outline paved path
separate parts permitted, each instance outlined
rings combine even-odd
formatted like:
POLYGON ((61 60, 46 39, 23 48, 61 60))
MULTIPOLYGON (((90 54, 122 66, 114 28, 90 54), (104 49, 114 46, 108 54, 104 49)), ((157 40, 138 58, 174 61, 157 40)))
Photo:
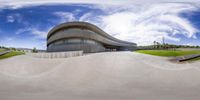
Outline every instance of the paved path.
POLYGON ((177 64, 175 63, 169 62, 167 58, 153 56, 130 52, 113 52, 111 53, 98 53, 79 57, 56 59, 48 59, 34 58, 24 55, 13 57, 8 59, 0 60, 0 100, 198 100, 200 97, 200 61, 192 63, 177 64))

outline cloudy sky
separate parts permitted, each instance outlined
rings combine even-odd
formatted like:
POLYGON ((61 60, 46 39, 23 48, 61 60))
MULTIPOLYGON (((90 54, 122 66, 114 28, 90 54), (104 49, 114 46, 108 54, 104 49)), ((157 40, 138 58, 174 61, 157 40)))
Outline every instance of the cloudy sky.
POLYGON ((46 37, 49 30, 55 26, 61 23, 72 21, 84 21, 89 22, 96 25, 101 28, 106 32, 111 35, 119 39, 137 43, 139 45, 148 45, 153 43, 153 41, 161 41, 164 36, 166 43, 178 44, 191 45, 200 45, 200 0, 173 0, 173 2, 169 0, 125 0, 105 0, 107 1, 99 0, 84 0, 84 2, 80 0, 42 0, 0 0, 0 45, 11 47, 18 47, 31 48, 35 47, 39 49, 46 49, 46 37))

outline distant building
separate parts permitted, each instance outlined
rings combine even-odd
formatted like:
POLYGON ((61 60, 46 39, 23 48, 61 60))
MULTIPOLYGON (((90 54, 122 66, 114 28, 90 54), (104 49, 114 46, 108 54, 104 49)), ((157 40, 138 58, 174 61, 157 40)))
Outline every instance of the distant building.
MULTIPOLYGON (((33 49, 25 48, 16 48, 16 50, 27 53, 32 53, 33 51, 33 49)), ((46 52, 46 50, 38 50, 37 48, 37 52, 46 52)))
POLYGON ((27 53, 31 53, 32 51, 32 49, 26 48, 16 48, 16 50, 27 53))
POLYGON ((124 51, 129 50, 131 51, 136 49, 137 47, 138 46, 134 43, 123 41, 115 38, 106 33, 102 30, 96 26, 92 24, 85 22, 67 22, 69 23, 64 23, 59 25, 55 27, 48 33, 47 40, 47 51, 50 52, 70 51, 76 51, 81 50, 85 53, 99 52, 108 51, 124 51))

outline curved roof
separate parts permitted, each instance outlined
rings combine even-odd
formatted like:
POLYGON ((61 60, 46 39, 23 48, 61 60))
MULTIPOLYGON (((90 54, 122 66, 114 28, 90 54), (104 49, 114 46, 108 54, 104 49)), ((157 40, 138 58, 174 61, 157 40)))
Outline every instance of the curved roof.
POLYGON ((96 26, 87 22, 66 22, 68 23, 63 23, 57 26, 50 30, 47 36, 47 40, 58 31, 63 30, 61 29, 73 28, 78 27, 76 28, 81 28, 88 29, 94 32, 99 34, 100 35, 113 41, 119 42, 120 43, 132 45, 137 45, 134 43, 128 42, 117 39, 108 34, 96 26))

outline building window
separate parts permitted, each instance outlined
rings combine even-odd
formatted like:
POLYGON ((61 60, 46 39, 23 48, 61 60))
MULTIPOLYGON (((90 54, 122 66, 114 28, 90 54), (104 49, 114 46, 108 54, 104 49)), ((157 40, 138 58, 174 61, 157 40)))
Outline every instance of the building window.
POLYGON ((88 40, 84 40, 84 43, 91 44, 96 44, 96 41, 87 39, 88 40))
POLYGON ((68 40, 64 40, 64 43, 67 44, 68 42, 68 40))
POLYGON ((48 47, 52 47, 54 44, 55 43, 51 43, 48 47))
POLYGON ((81 39, 69 39, 68 38, 67 43, 81 43, 81 39))
POLYGON ((56 45, 63 44, 63 40, 60 40, 58 41, 55 42, 56 45))

